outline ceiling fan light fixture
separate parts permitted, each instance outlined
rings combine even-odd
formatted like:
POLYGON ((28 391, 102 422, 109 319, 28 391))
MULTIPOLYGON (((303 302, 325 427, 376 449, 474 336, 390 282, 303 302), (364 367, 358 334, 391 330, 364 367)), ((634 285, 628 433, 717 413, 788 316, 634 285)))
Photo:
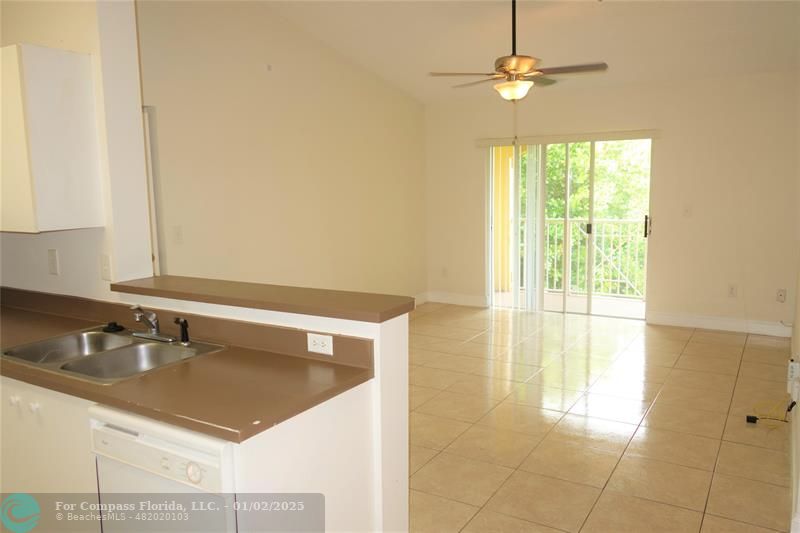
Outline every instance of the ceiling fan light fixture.
POLYGON ((506 100, 511 101, 519 100, 525 97, 534 84, 532 81, 526 80, 513 80, 499 83, 494 85, 494 89, 506 100))
POLYGON ((539 59, 532 56, 517 54, 516 39, 516 6, 517 0, 511 0, 511 30, 511 54, 497 58, 494 65, 494 72, 430 72, 431 76, 477 76, 483 78, 476 81, 454 85, 453 88, 460 88, 476 86, 487 82, 500 81, 494 85, 494 89, 507 101, 514 101, 524 99, 535 82, 529 78, 536 77, 535 85, 543 87, 554 84, 557 80, 546 77, 551 74, 556 75, 587 72, 604 71, 608 69, 608 65, 604 63, 585 64, 538 68, 539 59))

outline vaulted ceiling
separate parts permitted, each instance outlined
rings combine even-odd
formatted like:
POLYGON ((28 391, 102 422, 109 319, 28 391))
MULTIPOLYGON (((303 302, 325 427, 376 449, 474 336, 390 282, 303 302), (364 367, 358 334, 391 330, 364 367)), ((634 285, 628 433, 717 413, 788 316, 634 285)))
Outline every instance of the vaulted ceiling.
MULTIPOLYGON (((520 1, 518 9, 518 53, 540 57, 542 67, 604 60, 611 66, 606 73, 559 77, 560 86, 577 87, 637 83, 687 84, 700 77, 735 76, 756 76, 761 72, 799 68, 800 62, 800 2, 751 1, 747 2, 668 2, 646 1, 632 2, 520 1)), ((428 70, 492 71, 494 58, 510 53, 510 1, 369 1, 273 2, 274 11, 313 37, 422 101, 431 102, 452 95, 450 85, 461 81, 427 77, 428 70)))

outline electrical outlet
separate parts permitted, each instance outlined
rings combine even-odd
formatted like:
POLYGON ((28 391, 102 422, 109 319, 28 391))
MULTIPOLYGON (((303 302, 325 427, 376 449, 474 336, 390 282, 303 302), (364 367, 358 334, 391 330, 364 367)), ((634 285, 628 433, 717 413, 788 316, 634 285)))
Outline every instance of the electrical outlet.
POLYGON ((733 284, 729 284, 728 289, 728 297, 735 298, 738 296, 738 289, 737 285, 733 284))
POLYGON ((56 276, 60 275, 60 263, 59 254, 57 249, 48 249, 47 251, 48 269, 49 273, 56 276))
POLYGON ((101 277, 103 280, 110 281, 112 280, 111 267, 111 260, 109 254, 101 254, 101 277))
POLYGON ((786 301, 787 294, 787 290, 785 289, 778 289, 776 295, 776 301, 780 303, 785 303, 786 301))
POLYGON ((311 352, 327 355, 333 355, 333 341, 332 336, 312 333, 308 333, 307 336, 308 351, 311 352))

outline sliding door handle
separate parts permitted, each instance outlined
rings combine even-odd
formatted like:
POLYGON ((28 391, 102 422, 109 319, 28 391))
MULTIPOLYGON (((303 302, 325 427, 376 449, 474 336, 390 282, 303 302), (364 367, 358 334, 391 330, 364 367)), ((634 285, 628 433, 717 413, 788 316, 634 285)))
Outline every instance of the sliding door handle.
POLYGON ((644 215, 644 238, 648 237, 650 233, 650 229, 651 223, 650 219, 648 215, 644 215))

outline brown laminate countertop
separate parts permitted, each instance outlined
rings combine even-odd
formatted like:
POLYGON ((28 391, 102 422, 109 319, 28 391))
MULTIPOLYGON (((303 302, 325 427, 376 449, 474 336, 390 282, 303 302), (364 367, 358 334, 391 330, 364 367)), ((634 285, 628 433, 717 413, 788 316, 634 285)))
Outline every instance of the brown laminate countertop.
POLYGON ((415 301, 412 297, 263 284, 166 275, 121 282, 111 284, 111 291, 225 305, 278 311, 378 323, 384 322, 413 310, 415 301))
MULTIPOLYGON (((114 407, 234 442, 241 442, 265 430, 372 378, 372 369, 349 366, 228 345, 224 350, 197 356, 166 367, 108 385, 102 385, 51 372, 3 358, 0 364, 0 375, 114 407)), ((99 325, 94 322, 2 306, 0 310, 0 344, 3 349, 99 325)))

